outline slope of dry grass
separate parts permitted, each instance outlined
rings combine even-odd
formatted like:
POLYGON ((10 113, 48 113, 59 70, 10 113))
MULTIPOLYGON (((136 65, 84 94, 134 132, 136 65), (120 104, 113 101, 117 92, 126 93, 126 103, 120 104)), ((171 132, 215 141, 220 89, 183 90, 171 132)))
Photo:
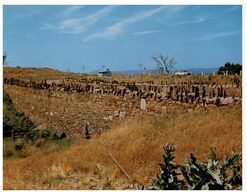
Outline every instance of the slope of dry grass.
POLYGON ((123 123, 117 124, 109 131, 99 136, 95 136, 89 140, 83 140, 66 150, 55 151, 48 154, 29 151, 29 156, 24 159, 18 159, 4 160, 4 176, 3 181, 4 185, 4 189, 124 189, 133 184, 142 184, 147 185, 159 170, 158 165, 162 158, 163 151, 162 146, 168 142, 174 143, 176 150, 176 157, 175 161, 180 163, 187 159, 190 152, 195 153, 200 160, 206 160, 211 147, 215 147, 219 158, 229 155, 231 151, 242 151, 242 111, 241 106, 217 108, 202 112, 199 110, 191 113, 187 113, 175 118, 148 118, 144 115, 136 116, 135 119, 127 119, 123 123), (127 179, 114 162, 109 155, 111 152, 117 160, 129 175, 131 180, 127 179))
MULTIPOLYGON (((114 125, 111 130, 100 135, 95 135, 89 140, 80 139, 75 142, 73 146, 63 149, 58 145, 54 143, 48 143, 41 147, 37 148, 35 146, 27 147, 25 153, 26 158, 4 158, 3 177, 4 189, 125 189, 134 184, 141 184, 148 185, 159 170, 158 164, 162 159, 163 150, 162 147, 168 142, 174 143, 176 150, 176 162, 180 163, 187 159, 190 152, 195 153, 198 158, 203 161, 207 158, 210 147, 215 147, 219 158, 229 155, 231 151, 241 152, 242 148, 242 110, 240 105, 233 107, 228 107, 214 108, 206 110, 197 109, 191 113, 185 113, 175 118, 163 116, 158 118, 147 116, 144 114, 129 118, 114 125), (130 181, 121 171, 110 156, 109 153, 113 155, 129 175, 131 179, 130 181)), ((78 78, 86 75, 65 73, 48 69, 18 68, 14 68, 4 67, 4 76, 17 78, 27 80, 51 80, 62 79, 68 77, 78 78)), ((234 76, 222 77, 223 76, 204 77, 189 76, 185 77, 161 76, 139 76, 129 77, 116 75, 106 79, 110 80, 127 81, 136 81, 141 82, 152 80, 158 83, 162 80, 170 82, 189 81, 206 81, 231 82, 235 79, 242 79, 234 76)), ((26 90, 23 96, 24 90, 17 91, 18 87, 13 87, 11 93, 17 99, 23 98, 21 102, 25 102, 21 105, 15 105, 23 111, 28 110, 30 106, 29 95, 26 90)), ((46 106, 37 101, 36 105, 43 109, 47 108, 57 107, 58 101, 51 105, 46 106)), ((37 119, 46 121, 48 110, 43 113, 37 115, 37 119)), ((71 107, 70 116, 75 107, 71 107)), ((97 77, 89 76, 85 76, 92 79, 97 77)), ((92 114, 92 120, 96 116, 92 114)), ((98 108, 93 110, 96 113, 98 108)), ((62 105, 61 109, 66 109, 62 105)), ((37 99, 41 95, 37 95, 37 99)), ((63 116, 58 118, 61 120, 63 116)))
POLYGON ((64 72, 47 68, 26 68, 8 67, 4 67, 3 70, 3 75, 4 77, 13 78, 24 80, 32 81, 51 80, 59 80, 71 77, 77 78, 86 76, 86 74, 79 74, 64 72))
POLYGON ((111 115, 116 108, 114 105, 114 96, 105 96, 103 97, 98 94, 81 94, 77 93, 71 94, 61 92, 49 93, 48 90, 33 90, 29 88, 25 88, 16 86, 5 85, 4 89, 10 95, 17 110, 24 112, 37 126, 41 126, 44 128, 54 129, 56 131, 60 133, 65 132, 67 136, 72 137, 70 136, 76 137, 80 136, 86 122, 90 122, 90 129, 102 130, 107 130, 112 122, 103 119, 105 118, 103 117, 111 115))
POLYGON ((231 84, 239 80, 242 84, 242 76, 235 76, 231 75, 225 76, 221 75, 201 76, 197 76, 193 75, 189 76, 185 76, 163 75, 144 75, 126 76, 119 74, 114 73, 112 77, 99 77, 95 75, 89 75, 85 74, 75 73, 64 72, 47 68, 27 68, 7 67, 3 67, 4 77, 15 78, 23 80, 35 81, 48 80, 59 80, 67 78, 84 78, 93 79, 100 78, 106 80, 111 81, 115 80, 121 82, 121 81, 130 82, 143 82, 152 81, 157 84, 160 84, 160 81, 171 83, 170 82, 176 83, 193 81, 200 82, 216 82, 220 84, 228 83, 231 84))

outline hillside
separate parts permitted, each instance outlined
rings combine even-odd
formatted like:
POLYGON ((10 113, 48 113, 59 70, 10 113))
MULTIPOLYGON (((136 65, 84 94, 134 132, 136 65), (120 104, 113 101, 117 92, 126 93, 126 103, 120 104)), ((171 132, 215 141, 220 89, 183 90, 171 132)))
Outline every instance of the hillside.
MULTIPOLYGON (((195 75, 187 76, 179 76, 157 75, 147 75, 149 74, 144 75, 128 76, 116 73, 111 77, 100 77, 105 80, 122 82, 120 81, 133 82, 139 82, 152 81, 155 83, 159 84, 161 80, 164 82, 174 82, 174 83, 194 81, 199 82, 225 83, 231 83, 239 81, 242 82, 242 76, 236 76, 230 75, 226 76, 218 75, 199 76, 195 75)), ((8 67, 4 66, 3 69, 3 75, 4 77, 21 79, 22 80, 34 81, 49 80, 59 80, 69 78, 86 78, 91 79, 100 78, 98 76, 87 74, 71 73, 55 70, 48 68, 40 68, 8 67)))
MULTIPOLYGON (((3 179, 4 189, 132 189, 142 185, 148 186, 159 171, 158 163, 162 162, 163 146, 169 142, 176 146, 175 162, 181 163, 188 159, 190 152, 194 153, 202 161, 207 161, 210 148, 215 148, 219 159, 222 159, 233 151, 242 152, 242 105, 238 97, 234 104, 223 106, 210 105, 206 107, 199 103, 193 104, 163 99, 147 98, 147 107, 144 111, 140 109, 140 97, 131 98, 127 102, 127 97, 118 96, 113 94, 95 93, 79 93, 71 91, 61 91, 35 88, 4 84, 4 89, 10 96, 16 109, 20 112, 24 112, 36 126, 52 129, 60 133, 65 132, 69 139, 57 141, 46 141, 41 139, 33 144, 25 145, 21 151, 23 155, 10 158, 4 158, 3 165, 3 179), (91 129, 101 129, 100 133, 92 133, 91 139, 84 139, 81 131, 85 126, 85 122, 90 122, 91 129), (112 157, 113 156, 130 177, 126 177, 112 157), (126 113, 123 117, 114 117, 115 110, 126 113), (108 118, 113 115, 113 120, 108 118), (133 102, 129 106, 129 101, 133 102)), ((82 75, 74 75, 47 69, 21 69, 4 67, 4 77, 13 78, 30 81, 51 80, 60 80, 68 77, 81 78, 82 75)), ((241 82, 241 78, 232 76, 224 77, 219 76, 207 77, 176 77, 166 76, 156 77, 140 76, 134 77, 114 76, 106 80, 129 81, 143 82, 153 78, 156 83, 163 81, 177 82, 182 81, 206 81, 223 83, 228 81, 229 87, 233 82, 237 83, 241 82)), ((4 139, 4 154, 10 152, 12 142, 4 139)), ((240 94, 239 86, 232 93, 240 94)), ((94 77, 87 75, 86 78, 94 79, 94 77)))
POLYGON ((3 73, 4 77, 21 79, 24 80, 32 81, 51 80, 60 80, 69 77, 78 77, 83 76, 83 74, 79 74, 71 73, 64 72, 48 68, 35 68, 29 67, 31 68, 17 67, 5 67, 7 66, 3 67, 3 73))
POLYGON ((27 158, 23 159, 8 160, 4 161, 4 189, 122 189, 130 187, 133 184, 149 184, 158 171, 158 163, 161 162, 162 151, 162 147, 168 142, 174 143, 177 149, 176 154, 176 162, 182 162, 187 159, 190 152, 194 153, 202 160, 206 160, 211 147, 215 147, 220 159, 234 151, 239 152, 242 150, 242 136, 241 109, 239 106, 232 108, 221 108, 205 112, 200 112, 184 114, 177 118, 162 118, 158 119, 140 116, 133 120, 127 120, 123 123, 115 126, 112 130, 88 140, 80 140, 68 149, 62 151, 46 152, 45 147, 39 152, 33 147, 27 149, 27 158), (133 181, 128 180, 108 154, 112 153, 130 176, 133 181))

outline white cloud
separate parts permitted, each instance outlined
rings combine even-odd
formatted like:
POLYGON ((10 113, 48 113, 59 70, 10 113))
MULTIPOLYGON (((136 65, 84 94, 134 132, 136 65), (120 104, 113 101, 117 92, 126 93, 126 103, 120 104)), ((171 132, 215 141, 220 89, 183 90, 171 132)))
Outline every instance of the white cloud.
MULTIPOLYGON (((90 15, 80 18, 71 18, 61 21, 57 24, 44 24, 42 28, 42 29, 46 29, 57 30, 60 32, 65 33, 79 34, 87 30, 105 16, 112 12, 117 6, 107 6, 90 15)), ((73 9, 72 8, 69 10, 70 14, 72 14, 72 10, 74 11, 80 9, 77 7, 73 9)))
POLYGON ((133 35, 137 36, 142 35, 146 35, 153 34, 161 32, 162 31, 156 31, 152 30, 154 31, 141 31, 133 33, 133 35))
MULTIPOLYGON (((10 15, 10 18, 17 19, 27 19, 31 18, 35 16, 39 16, 48 13, 46 12, 47 10, 45 6, 41 7, 43 6, 17 6, 15 10, 15 14, 10 15)), ((9 6, 11 7, 7 9, 11 9, 12 6, 9 6)))
POLYGON ((80 6, 71 6, 65 9, 62 14, 63 16, 67 16, 71 15, 75 13, 84 7, 86 7, 82 5, 80 6))
POLYGON ((204 16, 200 16, 196 18, 194 18, 190 20, 179 22, 173 25, 178 25, 195 24, 199 24, 210 20, 217 19, 215 20, 219 19, 219 16, 223 16, 222 15, 230 13, 238 10, 242 6, 230 6, 230 8, 222 12, 212 14, 204 16))
POLYGON ((90 41, 94 39, 110 39, 120 34, 130 25, 135 23, 152 16, 162 11, 162 10, 167 9, 168 11, 166 12, 167 16, 171 16, 174 14, 179 12, 183 10, 189 6, 184 6, 178 5, 180 6, 161 6, 157 8, 147 11, 139 13, 131 17, 129 17, 108 27, 103 31, 101 32, 97 32, 83 39, 84 42, 86 42, 90 41))
POLYGON ((213 34, 200 37, 188 40, 189 41, 206 41, 215 39, 224 37, 231 36, 241 33, 241 31, 233 31, 229 32, 224 32, 213 34))
POLYGON ((132 24, 133 24, 146 18, 150 17, 155 14, 167 8, 167 6, 160 6, 160 7, 153 9, 149 11, 139 13, 131 17, 129 17, 108 27, 104 30, 105 31, 95 33, 85 38, 83 41, 90 41, 93 39, 99 38, 103 38, 108 39, 113 37, 123 32, 125 28, 132 24))
POLYGON ((234 6, 230 6, 232 7, 223 13, 230 13, 238 10, 241 9, 241 5, 236 5, 234 6))
POLYGON ((211 16, 203 16, 199 17, 195 19, 190 20, 177 23, 177 25, 181 25, 192 24, 197 24, 202 23, 210 19, 208 18, 211 16))

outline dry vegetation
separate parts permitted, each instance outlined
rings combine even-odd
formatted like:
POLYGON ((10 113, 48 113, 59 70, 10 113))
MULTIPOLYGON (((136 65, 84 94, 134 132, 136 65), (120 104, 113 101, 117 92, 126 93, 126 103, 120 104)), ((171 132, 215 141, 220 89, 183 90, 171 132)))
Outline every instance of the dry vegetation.
MULTIPOLYGON (((141 82, 152 81, 158 84, 162 81, 165 82, 172 82, 176 83, 181 82, 195 81, 200 82, 215 82, 219 84, 236 82, 238 79, 242 84, 242 76, 233 76, 231 75, 227 76, 220 75, 200 76, 173 76, 163 75, 165 76, 157 75, 142 75, 130 76, 126 76, 119 74, 113 74, 113 77, 100 77, 106 80, 112 81, 114 80, 118 81, 135 82, 141 82)), ((15 78, 23 80, 35 81, 48 80, 59 80, 67 78, 89 78, 91 79, 100 78, 95 75, 89 75, 85 74, 75 73, 64 72, 47 68, 27 68, 7 67, 3 67, 4 77, 15 78)))
POLYGON ((13 78, 24 80, 32 81, 51 80, 60 80, 65 78, 72 77, 77 78, 85 76, 87 74, 79 74, 64 72, 47 68, 32 68, 4 67, 3 69, 4 77, 13 78))
POLYGON ((127 120, 122 124, 118 124, 109 131, 100 136, 95 136, 89 140, 81 140, 66 150, 55 151, 47 154, 45 149, 40 150, 44 152, 37 152, 37 149, 29 148, 27 152, 29 157, 22 159, 13 159, 4 161, 4 189, 122 189, 127 188, 133 184, 142 184, 147 185, 158 171, 158 164, 161 160, 163 145, 168 142, 172 142, 176 147, 176 162, 180 163, 187 159, 190 152, 195 153, 201 161, 206 160, 211 146, 216 148, 217 153, 221 159, 232 151, 240 152, 242 149, 241 145, 242 141, 242 111, 241 107, 224 107, 203 112, 197 111, 193 113, 187 113, 175 118, 147 118, 144 116, 139 116, 134 120, 127 120), (121 172, 109 155, 110 151, 130 176, 132 180, 128 180, 125 175, 121 172))
POLYGON ((103 117, 109 115, 114 109, 112 108, 111 101, 106 102, 101 99, 97 94, 92 95, 88 94, 81 95, 77 93, 71 94, 60 92, 49 94, 49 92, 44 90, 33 90, 28 88, 24 88, 16 86, 4 86, 4 88, 10 95, 13 101, 16 108, 21 111, 25 112, 36 125, 44 128, 48 128, 56 130, 58 132, 66 132, 67 135, 71 137, 80 136, 83 128, 86 121, 90 121, 90 128, 95 129, 109 129, 109 123, 105 123, 108 121, 103 120, 103 117))
MULTIPOLYGON (((128 117, 122 121, 114 123, 110 130, 99 135, 93 135, 91 139, 87 140, 81 138, 74 141, 72 145, 70 141, 45 142, 42 140, 35 144, 24 148, 23 155, 12 158, 4 158, 3 165, 3 184, 4 189, 127 189, 132 188, 137 185, 149 185, 151 181, 159 171, 158 163, 162 161, 163 147, 167 142, 173 143, 176 148, 176 162, 181 163, 186 160, 191 152, 195 153, 199 160, 204 161, 206 160, 211 147, 216 147, 217 154, 220 159, 228 155, 233 151, 242 152, 242 108, 240 104, 235 106, 207 108, 198 108, 191 112, 182 114, 176 117, 166 115, 157 117, 151 116, 144 113, 140 113, 133 117, 128 117), (108 153, 113 155, 129 175, 131 179, 129 180, 118 167, 108 153)), ((27 96, 31 93, 28 89, 22 90, 17 87, 7 87, 7 91, 12 95, 16 108, 23 111, 35 122, 40 121, 40 125, 45 121, 49 121, 49 116, 44 109, 43 114, 37 115, 32 114, 32 110, 43 111, 41 110, 50 106, 51 110, 58 109, 58 104, 46 105, 39 105, 43 102, 38 99, 39 92, 31 97, 36 97, 31 104, 27 96)), ((40 80, 44 79, 51 80, 62 79, 68 77, 80 78, 81 76, 90 77, 86 75, 65 73, 49 69, 13 68, 8 68, 4 67, 4 76, 22 79, 33 80, 40 80)), ((151 76, 125 77, 116 75, 110 78, 111 80, 142 81, 154 80, 157 84, 161 80, 174 82, 175 77, 157 77, 151 76)), ((183 80, 194 81, 206 81, 231 82, 237 77, 223 77, 219 76, 205 77, 187 76, 189 77, 176 77, 177 81, 183 80)), ((10 151, 12 147, 8 140, 4 140, 4 153, 10 151)), ((74 112, 72 111, 81 107, 70 104, 71 108, 63 107, 72 110, 67 110, 68 116, 74 112)), ((62 105, 63 99, 68 99, 69 94, 62 96, 59 104, 62 105)), ((92 113, 97 113, 99 108, 97 103, 92 113)))

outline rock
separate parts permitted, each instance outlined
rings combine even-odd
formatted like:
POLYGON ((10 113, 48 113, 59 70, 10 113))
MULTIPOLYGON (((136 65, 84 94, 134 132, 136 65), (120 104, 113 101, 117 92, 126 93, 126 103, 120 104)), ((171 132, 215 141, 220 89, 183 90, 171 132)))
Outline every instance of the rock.
POLYGON ((146 100, 145 99, 141 99, 140 108, 141 110, 145 110, 146 108, 146 100))
POLYGON ((38 126, 33 130, 40 130, 47 129, 47 126, 44 124, 42 124, 38 126))
POLYGON ((113 120, 113 116, 107 116, 102 119, 107 120, 113 121, 111 120, 113 120))
POLYGON ((161 99, 165 99, 166 97, 165 93, 163 92, 161 92, 161 99))
POLYGON ((206 103, 209 104, 214 104, 216 97, 212 98, 206 98, 206 103))
POLYGON ((125 118, 126 112, 124 111, 119 113, 119 117, 120 119, 125 118))
POLYGON ((50 116, 53 116, 54 115, 53 112, 50 112, 50 116))
POLYGON ((60 135, 60 139, 62 139, 66 138, 66 134, 64 132, 60 135))
POLYGON ((209 102, 211 102, 216 105, 218 105, 220 102, 220 98, 216 97, 212 97, 214 98, 211 98, 209 102))
POLYGON ((193 112, 193 110, 194 109, 190 108, 186 111, 189 113, 193 112))
POLYGON ((162 114, 166 114, 167 112, 167 106, 162 106, 161 108, 161 112, 162 114))
POLYGON ((119 117, 119 111, 114 111, 113 116, 115 117, 119 117))
POLYGON ((224 105, 233 104, 234 101, 232 97, 229 97, 225 98, 221 98, 220 101, 220 105, 224 105))
POLYGON ((109 120, 109 118, 107 117, 103 117, 104 120, 109 120))

